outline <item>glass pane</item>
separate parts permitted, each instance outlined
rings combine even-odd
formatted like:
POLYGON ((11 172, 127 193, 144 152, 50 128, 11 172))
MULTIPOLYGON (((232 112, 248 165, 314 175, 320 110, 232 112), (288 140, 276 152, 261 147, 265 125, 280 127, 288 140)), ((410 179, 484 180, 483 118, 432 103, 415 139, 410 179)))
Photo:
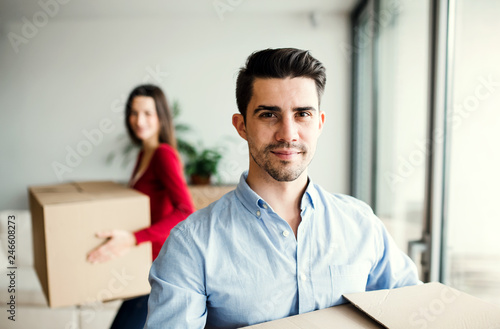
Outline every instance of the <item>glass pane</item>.
POLYGON ((401 249, 407 250, 408 240, 419 240, 422 234, 425 184, 425 169, 428 84, 429 12, 429 1, 397 0, 381 0, 379 25, 380 31, 378 42, 378 87, 377 118, 376 199, 375 208, 378 216, 381 218, 401 249))
POLYGON ((446 253, 447 283, 465 292, 500 305, 500 245, 498 236, 500 231, 499 187, 500 183, 500 43, 498 39, 500 28, 500 1, 488 0, 457 0, 455 35, 456 33, 453 90, 453 102, 448 123, 451 130, 451 144, 446 253))
POLYGON ((353 117, 353 168, 352 166, 353 175, 352 194, 358 198, 371 204, 372 160, 372 147, 371 143, 373 139, 373 105, 372 100, 373 90, 372 83, 373 61, 373 40, 372 36, 373 28, 373 21, 370 14, 371 7, 367 5, 358 18, 354 36, 354 49, 356 49, 354 64, 355 74, 353 117))

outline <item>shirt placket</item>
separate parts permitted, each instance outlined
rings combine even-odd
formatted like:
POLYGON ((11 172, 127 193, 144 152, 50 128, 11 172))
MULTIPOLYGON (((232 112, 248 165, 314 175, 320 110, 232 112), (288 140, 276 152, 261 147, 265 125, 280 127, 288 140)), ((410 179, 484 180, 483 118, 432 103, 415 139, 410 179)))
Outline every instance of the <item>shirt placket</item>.
POLYGON ((301 213, 302 219, 298 229, 297 238, 297 281, 298 285, 299 313, 305 313, 314 310, 315 301, 312 280, 311 251, 310 234, 311 214, 312 212, 310 208, 307 208, 301 213))

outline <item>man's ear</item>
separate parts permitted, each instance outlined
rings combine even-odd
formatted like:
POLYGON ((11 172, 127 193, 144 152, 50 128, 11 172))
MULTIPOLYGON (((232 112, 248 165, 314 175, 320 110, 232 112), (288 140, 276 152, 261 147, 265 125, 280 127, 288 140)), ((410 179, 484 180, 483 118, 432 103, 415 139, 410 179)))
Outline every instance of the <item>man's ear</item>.
POLYGON ((238 133, 243 139, 247 140, 246 129, 245 121, 243 115, 239 113, 235 113, 232 117, 232 123, 233 125, 236 129, 238 133))
POLYGON ((319 128, 320 134, 323 128, 323 126, 325 122, 325 115, 324 111, 320 111, 319 114, 319 128))

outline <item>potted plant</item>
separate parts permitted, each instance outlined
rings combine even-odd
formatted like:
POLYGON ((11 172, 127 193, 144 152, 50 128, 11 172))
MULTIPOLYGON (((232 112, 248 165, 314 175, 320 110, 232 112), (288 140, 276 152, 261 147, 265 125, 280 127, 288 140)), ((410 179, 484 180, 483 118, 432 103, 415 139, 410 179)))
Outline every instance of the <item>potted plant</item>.
POLYGON ((195 185, 202 185, 209 184, 210 180, 213 175, 217 175, 217 168, 219 163, 222 158, 222 155, 219 149, 215 148, 200 148, 200 150, 194 149, 188 155, 188 159, 185 168, 185 172, 191 179, 191 183, 195 185))

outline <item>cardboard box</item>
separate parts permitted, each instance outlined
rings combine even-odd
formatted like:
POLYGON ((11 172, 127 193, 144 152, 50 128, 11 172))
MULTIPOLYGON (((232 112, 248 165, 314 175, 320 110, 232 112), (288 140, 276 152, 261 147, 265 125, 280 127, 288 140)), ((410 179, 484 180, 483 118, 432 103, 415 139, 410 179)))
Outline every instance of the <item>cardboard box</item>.
POLYGON ((500 329, 500 307, 483 301, 479 299, 442 284, 434 282, 421 285, 388 290, 383 290, 343 295, 350 303, 321 310, 247 327, 245 328, 266 329, 311 329, 334 328, 350 329, 354 328, 363 329, 379 328, 400 329, 433 329, 500 329))
POLYGON ((149 197, 130 188, 108 181, 102 182, 79 182, 48 186, 29 187, 30 208, 32 216, 34 259, 34 265, 49 306, 54 307, 88 304, 96 302, 137 296, 149 293, 150 287, 147 280, 152 261, 151 243, 145 243, 135 247, 125 255, 101 264, 90 264, 86 259, 89 252, 105 241, 95 236, 96 231, 112 229, 121 229, 134 231, 150 225, 149 197))
POLYGON ((224 195, 232 190, 236 189, 236 185, 190 185, 189 190, 193 200, 196 210, 198 210, 206 207, 212 203, 220 199, 224 195))

